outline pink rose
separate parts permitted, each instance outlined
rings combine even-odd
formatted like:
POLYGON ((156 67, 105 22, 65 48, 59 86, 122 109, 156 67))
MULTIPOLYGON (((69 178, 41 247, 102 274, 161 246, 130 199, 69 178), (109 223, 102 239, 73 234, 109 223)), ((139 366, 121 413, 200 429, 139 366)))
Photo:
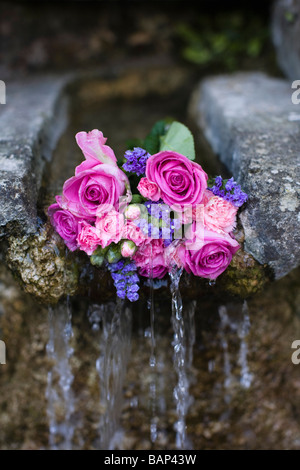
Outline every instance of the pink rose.
POLYGON ((127 239, 132 241, 138 246, 142 245, 147 239, 146 235, 144 234, 142 230, 133 223, 128 221, 127 222, 125 226, 124 226, 122 238, 127 239))
POLYGON ((186 157, 175 152, 169 151, 162 151, 148 158, 146 165, 146 176, 148 180, 157 184, 160 189, 162 198, 165 203, 174 208, 186 205, 196 205, 201 203, 203 198, 204 192, 207 186, 207 175, 199 164, 191 161, 186 157))
POLYGON ((79 233, 77 238, 77 242, 80 250, 84 251, 90 256, 97 248, 101 244, 101 240, 99 230, 95 227, 83 221, 79 223, 79 233))
POLYGON ((80 220, 67 210, 62 209, 59 203, 60 199, 57 197, 57 203, 51 205, 48 209, 48 214, 50 218, 52 224, 55 229, 59 235, 63 238, 66 245, 71 251, 75 251, 77 248, 77 239, 79 228, 79 224, 80 220))
POLYGON ((221 234, 204 229, 204 240, 201 247, 197 250, 192 250, 182 246, 180 247, 179 254, 181 260, 187 272, 191 272, 196 276, 212 279, 216 279, 229 265, 233 256, 239 248, 239 245, 237 241, 226 234, 221 234))
POLYGON ((152 262, 149 260, 147 264, 145 264, 141 267, 140 267, 138 271, 141 276, 145 277, 149 277, 161 279, 162 278, 166 275, 168 271, 168 267, 166 266, 163 254, 157 254, 152 260, 152 262))
POLYGON ((92 158, 84 162, 85 166, 83 170, 83 164, 76 168, 75 176, 69 179, 64 183, 63 190, 63 206, 75 215, 75 216, 89 220, 95 220, 97 211, 99 211, 99 207, 103 205, 110 205, 118 210, 120 195, 121 197, 129 186, 128 180, 124 172, 115 165, 109 164, 104 164, 92 158))
POLYGON ((123 234, 124 224, 124 215, 116 211, 111 211, 99 219, 96 219, 96 228, 100 235, 102 248, 104 248, 113 242, 118 243, 121 239, 123 234))
POLYGON ((160 189, 157 184, 153 182, 148 180, 146 177, 142 177, 137 187, 138 190, 142 196, 155 202, 159 200, 161 196, 161 192, 160 189))
POLYGON ((105 145, 107 139, 104 137, 102 132, 96 129, 95 129, 87 133, 82 131, 76 134, 76 140, 78 145, 81 149, 86 159, 87 160, 96 159, 98 164, 100 160, 100 162, 108 164, 116 164, 117 160, 113 151, 110 147, 105 145))
POLYGON ((207 202, 204 206, 203 217, 204 226, 209 230, 211 230, 220 233, 224 232, 229 233, 234 229, 236 222, 236 215, 238 208, 229 202, 222 198, 217 196, 212 196, 207 202))

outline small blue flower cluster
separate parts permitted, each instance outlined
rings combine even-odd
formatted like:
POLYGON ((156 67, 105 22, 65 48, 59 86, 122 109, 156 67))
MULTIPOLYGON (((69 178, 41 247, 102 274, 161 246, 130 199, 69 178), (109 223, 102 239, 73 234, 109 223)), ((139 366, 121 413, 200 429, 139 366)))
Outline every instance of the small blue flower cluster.
POLYGON ((223 179, 220 175, 215 178, 214 184, 211 188, 207 188, 212 191, 214 195, 221 197, 226 200, 230 202, 237 207, 241 207, 248 199, 248 195, 242 191, 241 186, 234 181, 233 177, 228 180, 225 184, 225 189, 223 179))
POLYGON ((150 155, 147 151, 139 147, 136 147, 132 150, 130 150, 126 151, 124 157, 126 158, 126 162, 124 163, 122 167, 125 171, 130 172, 136 173, 139 176, 144 175, 146 170, 146 163, 150 155))
POLYGON ((138 281, 139 283, 139 278, 136 272, 137 271, 137 267, 134 261, 130 261, 122 259, 116 263, 110 264, 108 266, 117 291, 117 296, 122 299, 128 298, 129 301, 133 302, 138 300, 139 296, 138 292, 139 288, 138 281))

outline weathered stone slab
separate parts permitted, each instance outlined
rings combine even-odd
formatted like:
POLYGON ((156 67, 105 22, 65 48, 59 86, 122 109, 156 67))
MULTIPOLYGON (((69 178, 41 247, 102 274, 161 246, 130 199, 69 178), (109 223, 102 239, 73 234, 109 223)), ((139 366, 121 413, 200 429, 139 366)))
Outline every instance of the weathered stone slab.
POLYGON ((292 81, 300 79, 300 0, 278 0, 274 2, 272 18, 272 30, 273 42, 276 47, 278 62, 284 72, 292 81))
POLYGON ((228 76, 219 76, 207 79, 201 83, 192 100, 191 112, 196 123, 203 131, 214 150, 249 196, 249 201, 240 218, 245 232, 245 249, 260 263, 269 265, 274 271, 276 278, 280 278, 300 264, 300 111, 291 101, 291 85, 285 80, 271 78, 259 73, 247 73, 228 76))
POLYGON ((0 213, 0 237, 13 228, 24 234, 34 232, 36 228, 36 217, 37 195, 45 162, 51 158, 51 153, 66 123, 66 99, 62 98, 63 89, 67 81, 67 77, 55 77, 48 76, 23 81, 19 83, 6 83, 6 105, 0 105, 0 200, 1 204, 0 213))

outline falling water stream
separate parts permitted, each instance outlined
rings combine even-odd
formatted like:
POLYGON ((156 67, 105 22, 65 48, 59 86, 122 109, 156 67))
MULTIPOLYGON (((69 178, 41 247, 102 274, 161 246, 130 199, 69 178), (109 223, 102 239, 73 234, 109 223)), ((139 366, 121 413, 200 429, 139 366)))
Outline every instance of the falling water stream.
POLYGON ((112 450, 118 447, 122 439, 122 432, 119 423, 123 400, 122 399, 122 392, 126 369, 130 354, 132 315, 131 309, 124 306, 124 302, 118 298, 116 302, 111 302, 101 305, 92 305, 87 313, 93 330, 98 336, 100 352, 99 356, 96 362, 96 367, 99 378, 101 413, 99 423, 99 449, 108 449, 112 450))
POLYGON ((70 360, 73 353, 73 349, 71 345, 71 340, 73 335, 72 326, 72 318, 69 298, 66 301, 55 307, 49 307, 49 340, 46 348, 48 356, 52 364, 52 368, 48 373, 46 395, 48 405, 47 412, 49 423, 49 447, 53 450, 68 450, 72 449, 72 440, 74 435, 75 427, 72 421, 72 416, 74 412, 74 397, 72 389, 72 385, 74 378, 71 367, 70 360))
POLYGON ((189 407, 191 403, 191 398, 189 394, 189 384, 188 369, 189 363, 192 359, 191 351, 192 345, 187 350, 187 342, 182 300, 179 288, 179 284, 182 273, 182 269, 175 268, 169 273, 171 282, 170 287, 172 298, 172 324, 174 333, 173 342, 173 363, 177 376, 178 380, 173 393, 176 407, 177 419, 175 424, 176 436, 176 447, 179 449, 185 449, 191 447, 187 441, 186 424, 186 418, 189 407))
MULTIPOLYGON (((98 424, 98 438, 93 447, 100 449, 122 449, 124 433, 120 425, 123 402, 123 388, 131 350, 132 310, 121 300, 117 298, 116 302, 89 305, 87 315, 95 339, 98 346, 98 355, 95 366, 98 375, 100 412, 98 424)), ((74 448, 75 432, 81 428, 80 417, 76 415, 76 402, 72 387, 74 379, 71 365, 73 352, 72 343, 73 334, 71 305, 68 299, 55 307, 49 307, 49 338, 47 346, 47 353, 52 366, 48 374, 46 395, 49 426, 49 448, 55 450, 68 450, 74 448)), ((182 270, 176 268, 169 273, 172 311, 171 322, 173 333, 172 345, 173 349, 173 369, 176 374, 176 381, 173 392, 176 415, 174 427, 176 434, 175 445, 177 449, 193 449, 187 435, 187 418, 194 401, 189 389, 195 380, 193 365, 194 346, 196 342, 195 321, 196 301, 188 301, 184 308, 179 288, 182 270)), ((231 306, 223 305, 219 306, 219 334, 220 346, 223 352, 223 373, 224 399, 227 404, 227 412, 220 417, 221 421, 230 419, 231 413, 229 405, 232 401, 235 383, 246 389, 250 388, 253 378, 248 361, 248 337, 250 330, 250 317, 247 302, 246 301, 231 312, 231 306), (235 374, 237 364, 239 368, 239 374, 235 374), (233 339, 235 346, 230 343, 233 339)), ((166 413, 168 406, 165 393, 172 390, 165 378, 167 368, 165 351, 160 350, 161 336, 155 337, 155 318, 154 293, 154 280, 149 278, 150 293, 147 305, 150 316, 150 326, 144 331, 144 340, 149 341, 150 349, 149 365, 148 376, 148 398, 150 441, 153 447, 166 431, 160 418, 166 413)))
POLYGON ((246 340, 248 335, 250 331, 250 325, 251 327, 250 321, 248 305, 246 299, 243 304, 242 311, 243 316, 242 321, 238 330, 238 335, 240 339, 240 348, 239 352, 238 363, 240 367, 240 383, 243 388, 247 389, 251 386, 253 378, 253 374, 250 372, 248 362, 248 345, 246 340))
POLYGON ((157 439, 157 402, 157 363, 156 350, 155 327, 155 317, 154 294, 153 265, 153 260, 152 247, 151 245, 150 262, 150 272, 149 283, 150 291, 148 303, 148 307, 150 314, 150 335, 151 347, 149 363, 151 379, 149 384, 150 412, 151 416, 150 425, 150 438, 153 445, 157 439))
MULTIPOLYGON (((224 375, 224 388, 229 389, 236 380, 232 372, 232 361, 234 361, 230 354, 229 349, 227 330, 232 333, 233 332, 240 342, 239 347, 238 356, 236 361, 240 368, 239 384, 246 389, 250 388, 253 379, 253 375, 250 371, 248 361, 248 347, 247 340, 250 330, 250 321, 248 305, 246 299, 240 308, 239 317, 236 319, 231 318, 227 307, 223 305, 219 307, 220 327, 219 331, 220 335, 221 346, 223 351, 223 359, 224 363, 223 367, 224 375)), ((230 394, 225 396, 230 402, 230 394)))
MULTIPOLYGON (((224 364, 223 368, 224 372, 224 388, 227 389, 231 386, 233 379, 231 369, 230 354, 229 352, 228 341, 226 333, 226 328, 229 324, 233 329, 234 325, 230 321, 227 310, 226 306, 219 306, 220 326, 220 336, 222 351, 223 349, 224 364)), ((226 399, 229 400, 229 397, 226 399)))

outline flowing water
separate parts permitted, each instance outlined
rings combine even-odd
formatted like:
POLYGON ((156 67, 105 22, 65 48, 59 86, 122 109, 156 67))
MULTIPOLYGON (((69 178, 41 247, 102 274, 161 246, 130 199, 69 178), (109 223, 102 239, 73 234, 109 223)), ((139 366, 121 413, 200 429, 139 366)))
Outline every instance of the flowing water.
MULTIPOLYGON (((171 281, 170 288, 172 296, 172 323, 174 332, 174 336, 172 344, 174 352, 173 359, 174 369, 177 373, 178 381, 174 389, 174 396, 177 416, 177 420, 175 424, 176 436, 176 447, 179 449, 184 449, 189 447, 187 440, 186 427, 186 416, 191 402, 191 398, 189 394, 189 383, 188 374, 192 359, 192 346, 188 350, 185 324, 183 312, 183 304, 179 288, 179 284, 182 273, 182 269, 175 268, 169 273, 171 281)), ((193 338, 189 339, 193 342, 193 338)))
POLYGON ((122 389, 130 352, 132 313, 130 308, 124 306, 124 302, 119 298, 117 301, 102 305, 93 305, 89 308, 88 317, 91 324, 93 332, 98 335, 100 352, 95 365, 99 378, 100 399, 101 413, 99 423, 99 449, 113 449, 117 447, 122 435, 122 431, 119 424, 122 402, 122 389))
MULTIPOLYGON (((249 369, 248 358, 248 349, 247 338, 250 332, 251 323, 250 325, 249 309, 246 299, 243 304, 239 304, 239 310, 238 315, 231 319, 228 309, 225 305, 221 305, 218 310, 220 318, 220 324, 219 333, 221 345, 223 352, 224 389, 230 389, 238 378, 232 374, 232 369, 236 364, 240 367, 239 382, 242 388, 249 389, 253 380, 253 375, 249 369), (239 338, 239 349, 237 353, 235 353, 235 357, 231 357, 229 350, 229 339, 232 334, 237 338, 239 338)), ((230 393, 226 394, 227 400, 230 401, 230 393)))
POLYGON ((248 356, 248 349, 247 338, 250 332, 250 326, 251 328, 249 313, 248 304, 246 300, 243 302, 242 313, 243 318, 238 330, 238 335, 240 339, 240 348, 239 352, 238 363, 240 367, 240 383, 243 388, 249 389, 253 380, 253 374, 249 371, 248 356))
POLYGON ((150 262, 149 292, 149 298, 147 303, 150 315, 150 328, 148 331, 151 343, 151 348, 150 353, 149 364, 151 372, 151 379, 149 385, 149 401, 151 417, 150 424, 150 441, 154 444, 157 439, 157 407, 156 403, 157 399, 157 362, 156 351, 155 328, 155 317, 154 294, 153 265, 152 246, 151 245, 150 262))
POLYGON ((49 422, 49 448, 55 450, 68 450, 72 449, 72 441, 74 434, 74 424, 72 420, 72 416, 74 412, 74 397, 72 389, 72 384, 74 379, 70 362, 73 352, 71 342, 73 334, 72 329, 72 317, 69 299, 55 308, 49 307, 49 340, 46 348, 48 356, 53 365, 51 369, 48 373, 46 396, 48 402, 47 411, 49 422))

